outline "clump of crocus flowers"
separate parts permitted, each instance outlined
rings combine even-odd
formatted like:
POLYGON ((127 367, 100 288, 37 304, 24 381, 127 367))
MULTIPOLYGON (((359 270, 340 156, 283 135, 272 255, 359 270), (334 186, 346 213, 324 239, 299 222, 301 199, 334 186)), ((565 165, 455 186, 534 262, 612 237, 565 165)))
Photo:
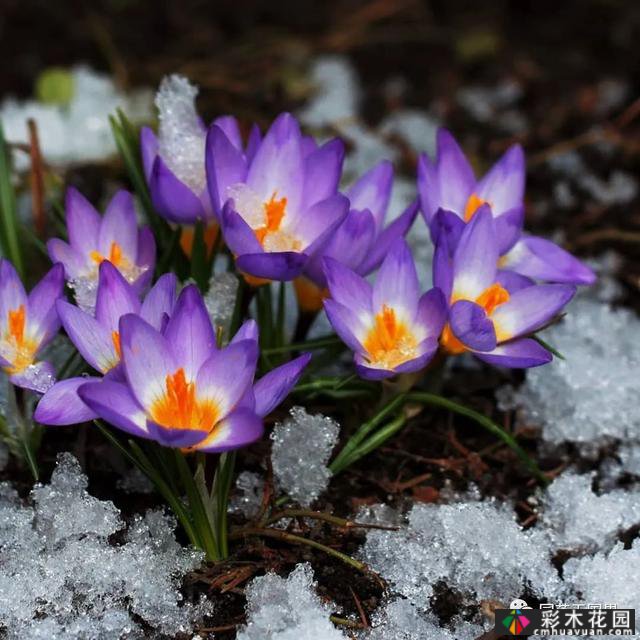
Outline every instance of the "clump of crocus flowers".
POLYGON ((262 437, 265 417, 285 400, 305 374, 313 386, 315 369, 304 343, 293 346, 285 331, 284 283, 292 280, 301 314, 325 311, 332 328, 352 353, 356 374, 373 385, 384 379, 403 380, 402 392, 430 377, 429 366, 435 355, 452 356, 468 353, 491 365, 523 369, 548 363, 554 355, 535 334, 558 317, 579 286, 595 281, 591 270, 556 244, 524 233, 525 159, 521 147, 511 147, 480 181, 449 132, 439 132, 436 159, 420 156, 416 200, 398 217, 385 226, 393 179, 393 166, 384 160, 341 191, 344 145, 337 139, 320 144, 302 133, 292 114, 279 115, 263 136, 255 124, 245 139, 234 117, 222 116, 206 127, 194 107, 195 89, 185 80, 175 76, 164 82, 158 97, 160 131, 144 128, 140 137, 141 169, 153 215, 180 236, 183 256, 163 245, 156 261, 156 239, 148 226, 139 227, 133 195, 120 190, 102 215, 76 189, 68 189, 65 208, 67 240, 52 238, 46 246, 54 266, 28 295, 10 262, 0 260, 0 364, 13 384, 41 395, 33 419, 48 426, 92 422, 119 441, 106 425, 114 426, 131 445, 130 454, 168 500, 193 541, 214 559, 226 554, 226 499, 233 467, 227 454, 262 437), (230 339, 211 321, 203 297, 208 279, 225 260, 244 283, 239 289, 230 339), (80 357, 60 375, 41 355, 61 327, 80 357), (413 224, 427 223, 434 245, 433 265, 416 264, 404 237, 413 224), (192 283, 184 265, 207 254, 205 279, 192 283), (221 453, 213 486, 203 490, 207 454, 221 453), (193 511, 186 513, 172 481, 163 476, 170 471, 179 477, 193 511), (430 270, 434 287, 422 292, 418 275, 430 270), (272 311, 271 283, 280 285, 279 311, 272 311), (71 303, 63 291, 65 278, 76 301, 71 303), (216 257, 209 236, 221 235, 216 257), (257 311, 249 304, 256 293, 257 311), (216 498, 215 510, 206 502, 216 498))

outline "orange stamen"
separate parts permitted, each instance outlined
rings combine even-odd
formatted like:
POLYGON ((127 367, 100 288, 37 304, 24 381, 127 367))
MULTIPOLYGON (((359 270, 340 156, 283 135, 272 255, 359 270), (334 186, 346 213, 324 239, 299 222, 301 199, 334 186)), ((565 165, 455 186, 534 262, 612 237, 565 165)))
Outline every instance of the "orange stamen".
POLYGON ((17 309, 8 311, 8 325, 9 333, 15 342, 16 346, 21 346, 24 340, 25 316, 25 307, 23 303, 17 309))
POLYGON ((464 218, 465 222, 469 222, 480 207, 485 204, 491 204, 487 201, 482 199, 475 193, 472 193, 468 199, 465 207, 464 214, 464 218))
POLYGON ((275 191, 270 200, 263 204, 266 218, 266 225, 260 228, 255 230, 256 237, 262 245, 265 238, 269 233, 273 233, 278 231, 286 212, 287 198, 276 199, 275 191))
MULTIPOLYGON (((182 227, 180 238, 180 244, 186 256, 191 259, 195 234, 195 227, 192 226, 182 227)), ((207 256, 211 256, 212 250, 218 236, 219 228, 216 223, 210 223, 204 230, 204 242, 207 252, 207 256)))
POLYGON ((218 420, 219 411, 215 403, 209 400, 202 402, 196 397, 196 387, 194 382, 187 382, 184 369, 180 368, 175 373, 167 375, 165 396, 155 401, 151 409, 151 416, 155 422, 163 426, 176 429, 188 429, 206 431, 211 430, 218 420))
POLYGON ((502 287, 499 283, 495 283, 490 286, 476 299, 476 303, 484 308, 488 316, 492 314, 496 307, 507 302, 510 298, 508 291, 502 287))
POLYGON ((445 350, 451 354, 455 355, 463 353, 466 349, 462 342, 458 340, 451 329, 450 325, 446 323, 440 338, 440 343, 445 350))
POLYGON ((376 314, 373 327, 367 336, 363 344, 371 362, 380 364, 392 368, 412 358, 417 344, 415 338, 405 324, 397 319, 394 309, 390 308, 386 305, 383 305, 382 311, 376 314))
POLYGON ((38 349, 38 343, 31 338, 25 335, 26 323, 26 312, 24 303, 17 308, 8 312, 7 317, 7 327, 6 332, 2 338, 7 344, 11 355, 7 357, 11 364, 4 369, 11 374, 20 372, 33 363, 35 355, 38 349))
POLYGON ((112 341, 114 346, 114 348, 118 357, 118 359, 121 359, 121 346, 119 332, 114 330, 111 334, 112 341))
POLYGON ((323 301, 330 297, 329 289, 319 287, 306 277, 300 276, 293 281, 295 291, 299 306, 302 311, 311 312, 319 312, 323 307, 323 301))
POLYGON ((90 252, 91 259, 99 266, 104 260, 107 260, 117 267, 124 265, 125 260, 120 245, 114 241, 111 245, 110 250, 109 258, 104 257, 101 253, 95 250, 90 252))

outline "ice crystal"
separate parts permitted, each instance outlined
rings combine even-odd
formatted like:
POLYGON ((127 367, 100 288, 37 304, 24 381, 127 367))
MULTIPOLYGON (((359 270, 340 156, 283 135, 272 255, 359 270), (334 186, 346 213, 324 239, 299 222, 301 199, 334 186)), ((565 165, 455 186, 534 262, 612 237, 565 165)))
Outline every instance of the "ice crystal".
POLYGON ((8 639, 57 640, 72 638, 107 640, 145 637, 140 619, 158 634, 174 635, 191 631, 196 620, 209 609, 205 604, 196 606, 183 602, 177 586, 185 573, 200 565, 202 554, 181 547, 174 538, 175 521, 158 511, 136 517, 125 533, 121 545, 109 544, 109 537, 124 527, 119 512, 111 502, 101 501, 86 493, 87 479, 81 472, 77 461, 69 454, 61 454, 49 485, 35 487, 32 496, 32 506, 24 505, 9 484, 0 485, 0 624, 8 639))
POLYGON ((309 506, 327 487, 331 474, 327 464, 338 438, 339 426, 334 420, 321 414, 310 415, 301 407, 292 407, 289 418, 275 426, 271 436, 273 442, 271 458, 275 480, 278 488, 295 501, 304 506, 309 506))
POLYGON ((231 497, 229 508, 231 512, 237 513, 241 513, 245 518, 250 519, 256 516, 259 512, 262 502, 264 486, 264 480, 259 474, 247 471, 244 471, 238 475, 235 486, 235 492, 231 497))
POLYGON ((195 99, 198 93, 198 88, 191 84, 187 78, 177 75, 169 75, 162 80, 155 101, 159 115, 159 153, 167 165, 180 180, 186 184, 199 196, 204 190, 206 185, 204 161, 205 139, 205 130, 196 110, 195 99))
POLYGON ((223 335, 227 336, 229 332, 231 321, 233 316, 238 288, 238 279, 232 272, 226 272, 212 277, 209 282, 209 289, 204 298, 205 304, 213 325, 222 329, 223 335))
POLYGON ((298 565, 286 579, 272 573, 254 579, 246 589, 247 605, 247 625, 238 632, 237 640, 343 640, 347 637, 333 626, 329 618, 332 612, 331 608, 322 602, 316 594, 312 568, 307 563, 298 565))

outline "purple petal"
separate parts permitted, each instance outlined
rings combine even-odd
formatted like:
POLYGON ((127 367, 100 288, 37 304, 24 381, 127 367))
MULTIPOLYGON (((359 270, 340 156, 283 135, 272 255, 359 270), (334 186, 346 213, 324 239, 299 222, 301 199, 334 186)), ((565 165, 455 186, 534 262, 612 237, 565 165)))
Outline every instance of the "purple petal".
POLYGON ((493 218, 489 206, 482 205, 464 229, 454 255, 453 264, 453 279, 452 294, 454 299, 461 299, 474 300, 479 297, 481 293, 495 281, 497 267, 498 253, 497 241, 493 218))
POLYGON ((425 337, 437 338, 442 331, 447 320, 448 312, 448 308, 446 298, 440 289, 436 287, 431 289, 421 296, 419 301, 416 319, 416 323, 425 330, 425 337))
POLYGON ((32 290, 28 296, 27 307, 27 319, 30 331, 37 335, 41 347, 48 343, 60 328, 60 320, 55 305, 57 300, 62 297, 64 284, 64 268, 60 263, 52 268, 32 290))
POLYGON ((582 285, 589 285, 595 283, 596 277, 593 271, 578 259, 549 240, 533 236, 524 236, 514 247, 511 252, 504 257, 504 267, 533 279, 559 283, 582 285))
POLYGON ((140 316, 156 329, 160 330, 166 318, 171 315, 174 307, 176 298, 177 279, 174 273, 166 273, 161 276, 146 296, 142 304, 140 311, 140 316))
POLYGON ((208 435, 208 431, 194 429, 176 428, 167 427, 159 424, 149 419, 146 424, 146 428, 150 437, 164 446, 175 448, 189 448, 203 441, 208 435))
POLYGON ((160 156, 157 156, 153 165, 149 185, 153 204, 158 213, 170 221, 182 224, 194 224, 198 221, 207 218, 201 199, 168 168, 160 156))
POLYGON ((336 260, 329 258, 325 258, 323 264, 329 290, 334 301, 352 310, 363 322, 367 322, 373 313, 372 308, 372 302, 373 290, 370 284, 363 278, 336 260))
POLYGON ((47 249, 50 259, 54 264, 58 263, 62 264, 65 270, 66 278, 71 279, 79 276, 86 268, 86 260, 89 258, 80 254, 67 243, 57 238, 54 238, 47 241, 47 249))
POLYGON ((153 164, 158 153, 158 141, 156 136, 150 127, 142 127, 140 134, 140 147, 144 172, 147 182, 150 182, 153 164))
POLYGON ((524 219, 524 207, 522 206, 510 209, 498 216, 494 218, 495 228, 498 241, 498 249, 499 255, 503 255, 509 251, 516 243, 520 238, 522 234, 524 219))
POLYGON ((366 257, 359 266, 357 270, 362 276, 367 275, 379 267, 384 258, 387 254, 392 244, 399 238, 405 237, 412 225, 418 213, 418 202, 414 201, 391 223, 381 232, 371 247, 366 257))
POLYGON ((419 345, 417 351, 419 355, 413 359, 409 360, 395 368, 396 374, 409 373, 422 370, 429 362, 433 357, 438 348, 438 339, 430 337, 422 341, 419 345))
POLYGON ((142 407, 150 410, 156 400, 165 396, 167 377, 175 373, 181 365, 174 357, 171 346, 165 337, 138 316, 132 314, 128 314, 120 319, 120 343, 125 374, 130 388, 133 394, 142 407))
POLYGON ((386 379, 395 376, 396 374, 395 370, 372 367, 367 359, 362 355, 357 352, 354 356, 354 363, 357 374, 363 379, 375 381, 386 379))
POLYGON ((7 260, 2 258, 0 261, 0 322, 3 329, 1 333, 4 333, 4 329, 8 320, 8 313, 13 310, 19 309, 23 304, 27 308, 28 302, 27 295, 23 285, 13 265, 7 260))
POLYGON ((351 209, 362 210, 367 209, 372 212, 378 231, 382 228, 390 199, 394 173, 392 164, 385 160, 379 163, 360 177, 348 190, 346 194, 351 204, 351 209))
POLYGON ((262 278, 279 281, 285 281, 292 280, 300 274, 308 258, 306 254, 293 252, 268 253, 245 254, 237 257, 236 263, 240 271, 258 278, 262 278))
POLYGON ((213 124, 209 130, 206 142, 206 171, 209 193, 214 210, 218 215, 227 199, 227 191, 230 186, 245 181, 247 172, 246 162, 241 149, 234 144, 220 127, 213 124))
POLYGON ((230 342, 231 344, 245 340, 252 340, 257 343, 259 336, 258 326, 255 320, 251 319, 247 319, 240 327, 230 342))
POLYGON ((496 308, 492 315, 499 343, 533 332, 546 324, 561 311, 574 295, 576 290, 573 285, 553 284, 543 284, 522 289, 512 294, 509 300, 496 308))
POLYGON ((307 207, 326 199, 335 194, 338 188, 342 170, 342 165, 345 151, 343 142, 336 138, 328 142, 307 156, 304 161, 304 180, 303 201, 307 207))
POLYGON ((119 361, 111 329, 101 324, 94 318, 77 307, 63 300, 58 300, 56 307, 60 319, 69 338, 78 350, 86 362, 98 371, 105 373, 115 366, 119 361))
POLYGON ((511 209, 523 207, 525 179, 525 162, 523 150, 519 145, 512 145, 484 177, 477 184, 476 192, 479 197, 490 204, 494 215, 498 216, 511 209))
POLYGON ((520 290, 534 285, 536 283, 529 278, 513 271, 505 270, 498 270, 496 278, 496 282, 501 285, 507 290, 510 295, 520 290))
POLYGON ((234 116, 228 115, 224 115, 217 118, 213 121, 213 124, 222 130, 230 142, 238 149, 242 152, 242 138, 238 122, 234 116))
POLYGON ((67 228, 70 245, 85 258, 98 248, 98 243, 101 221, 101 217, 97 211, 81 193, 71 186, 67 191, 65 202, 67 228))
POLYGON ((109 258, 114 244, 119 245, 124 256, 134 260, 137 255, 137 223, 134 202, 132 194, 124 190, 120 190, 111 200, 101 222, 98 238, 98 249, 102 256, 109 258))
POLYGON ((447 236, 441 235, 438 242, 435 246, 434 254, 432 263, 433 279, 434 285, 440 289, 444 294, 446 299, 449 300, 451 296, 453 277, 453 266, 447 236))
POLYGON ((99 270, 98 288, 96 297, 95 318, 99 323, 110 331, 117 331, 120 317, 128 313, 140 313, 140 302, 133 288, 113 265, 107 261, 102 261, 99 270))
POLYGON ((218 409, 220 417, 224 417, 232 411, 253 381, 258 355, 258 344, 253 340, 246 340, 231 344, 225 348, 215 352, 202 366, 198 372, 196 380, 197 395, 199 399, 212 401, 218 409))
POLYGON ((262 139, 262 135, 259 127, 255 123, 251 129, 249 135, 246 147, 245 154, 246 159, 248 163, 252 162, 259 147, 261 143, 262 139))
POLYGON ((140 229, 138 235, 138 239, 136 255, 136 264, 140 267, 146 267, 148 273, 152 275, 155 266, 156 254, 156 247, 155 238, 150 228, 145 226, 140 229))
POLYGON ((291 361, 272 370, 255 383, 254 387, 255 405, 255 413, 261 417, 267 416, 279 405, 283 402, 291 390, 297 383, 311 359, 311 354, 306 353, 291 361))
POLYGON ((264 251, 254 232, 241 216, 233 209, 233 201, 229 200, 224 206, 221 215, 221 221, 222 231, 225 241, 231 252, 237 256, 249 253, 258 253, 264 251))
POLYGON ((244 447, 260 439, 264 430, 262 419, 249 409, 240 408, 229 415, 217 425, 204 441, 196 444, 195 450, 211 453, 217 453, 244 447))
POLYGON ((419 283, 414 261, 408 246, 403 239, 398 239, 391 247, 379 271, 373 288, 372 303, 373 313, 378 313, 385 305, 397 311, 404 310, 408 320, 412 319, 415 315, 417 308, 419 293, 419 283))
POLYGON ((335 331, 344 343, 354 352, 363 352, 364 348, 361 341, 366 334, 367 329, 362 320, 349 308, 333 300, 329 299, 324 301, 324 308, 330 323, 335 331))
POLYGON ((446 238, 450 252, 455 252, 463 232, 466 227, 466 224, 463 219, 453 212, 442 209, 438 209, 431 221, 429 228, 432 240, 434 245, 438 243, 442 233, 446 238))
POLYGON ((552 360, 552 355, 537 342, 531 339, 519 339, 511 342, 500 344, 490 353, 478 353, 474 354, 480 359, 492 365, 510 368, 526 368, 544 365, 552 360))
POLYGON ((39 393, 45 393, 52 385, 55 380, 55 369, 51 363, 44 361, 40 361, 16 373, 9 376, 9 380, 13 385, 39 393))
POLYGON ((95 419, 98 415, 82 401, 78 394, 78 387, 92 382, 99 382, 101 378, 81 377, 74 377, 55 383, 41 398, 34 413, 34 420, 42 424, 59 426, 77 424, 95 419))
POLYGON ((349 200, 341 194, 336 194, 311 206, 296 222, 290 229, 291 233, 302 242, 305 252, 310 255, 319 250, 328 240, 348 214, 349 208, 349 200))
POLYGON ((497 343, 496 332, 493 321, 488 317, 484 308, 477 304, 468 300, 459 300, 450 308, 449 319, 450 325, 455 337, 471 350, 487 352, 493 350, 497 343))
POLYGON ((181 292, 176 302, 175 307, 165 330, 164 335, 179 366, 184 368, 187 379, 194 380, 201 366, 212 354, 216 347, 216 337, 212 324, 202 297, 196 285, 188 285, 181 292))
POLYGON ((147 439, 151 437, 147 430, 145 413, 137 402, 126 384, 104 380, 100 382, 81 385, 78 389, 79 396, 92 410, 108 423, 129 434, 147 439))

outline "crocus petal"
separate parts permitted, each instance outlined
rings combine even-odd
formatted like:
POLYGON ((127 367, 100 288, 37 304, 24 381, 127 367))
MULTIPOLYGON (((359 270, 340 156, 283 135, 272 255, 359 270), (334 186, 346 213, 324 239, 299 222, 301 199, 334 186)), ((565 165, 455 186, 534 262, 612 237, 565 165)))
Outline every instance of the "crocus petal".
POLYGON ((239 256, 236 261, 239 270, 243 272, 259 278, 263 278, 271 280, 284 281, 292 280, 300 274, 307 260, 307 255, 304 253, 290 252, 264 253, 247 254, 239 256))
POLYGON ((245 340, 252 340, 257 342, 259 335, 258 326, 255 320, 249 319, 242 324, 230 342, 231 344, 245 340))
POLYGON ((96 319, 80 309, 64 300, 57 300, 56 307, 59 317, 69 338, 78 350, 86 362, 98 371, 105 373, 117 363, 119 359, 112 335, 112 329, 99 323, 96 319))
POLYGON ((417 350, 418 356, 396 367, 394 371, 398 374, 419 371, 425 367, 433 357, 438 348, 438 339, 431 337, 424 339, 418 346, 417 350))
POLYGON ((78 277, 86 268, 85 257, 81 255, 67 243, 57 238, 53 238, 47 241, 47 251, 51 260, 54 264, 58 263, 62 264, 65 270, 66 277, 70 279, 78 277))
POLYGON ((442 209, 438 209, 433 217, 429 226, 432 242, 438 244, 441 234, 445 234, 450 252, 455 252, 466 225, 463 219, 453 212, 442 209))
POLYGON ((434 285, 440 289, 449 301, 451 295, 453 280, 453 263, 450 252, 447 236, 443 234, 439 238, 438 242, 435 246, 434 254, 432 264, 433 279, 434 285))
POLYGON ((8 320, 8 312, 17 309, 23 305, 26 307, 28 303, 27 295, 23 285, 13 265, 7 259, 0 259, 0 326, 4 327, 8 320))
POLYGON ((89 406, 92 410, 108 423, 132 435, 147 439, 151 437, 147 430, 145 413, 137 402, 126 384, 104 380, 97 383, 89 383, 79 386, 78 394, 85 404, 89 406))
POLYGON ((496 278, 496 282, 503 286, 510 294, 512 294, 520 290, 531 286, 535 284, 535 282, 529 278, 513 271, 499 269, 497 273, 496 278))
POLYGON ((28 309, 27 315, 29 327, 29 331, 37 336, 41 346, 45 346, 60 328, 60 321, 55 306, 56 300, 62 297, 64 282, 64 267, 60 264, 56 264, 29 293, 27 305, 28 309))
POLYGON ((258 253, 263 251, 262 247, 259 242, 254 232, 245 221, 233 208, 233 201, 229 200, 224 206, 221 215, 221 222, 223 235, 226 243, 229 248, 236 256, 251 253, 258 253))
POLYGON ((155 238, 150 228, 146 226, 140 229, 138 235, 138 239, 136 255, 136 264, 140 267, 145 267, 150 275, 152 275, 155 264, 156 256, 156 247, 155 238))
POLYGON ((255 413, 261 417, 267 416, 285 399, 291 390, 297 383, 311 358, 311 354, 307 353, 302 355, 291 361, 272 370, 255 383, 254 387, 255 407, 255 413))
POLYGON ((269 200, 275 192, 278 197, 286 197, 288 215, 299 210, 303 187, 301 176, 303 161, 301 142, 301 135, 298 123, 290 113, 283 113, 271 125, 254 157, 248 172, 247 185, 265 201, 269 200))
POLYGON ((255 124, 253 124, 248 137, 245 153, 245 156, 248 163, 252 162, 259 147, 261 143, 262 139, 262 135, 259 127, 255 124))
POLYGON ((373 290, 371 285, 362 277, 336 260, 326 257, 323 261, 327 283, 332 299, 341 305, 351 309, 364 324, 372 316, 372 300, 373 290))
POLYGON ((411 320, 416 314, 419 292, 419 283, 414 261, 408 246, 403 239, 398 239, 390 249, 379 271, 373 288, 372 303, 373 312, 378 313, 384 305, 397 311, 402 310, 406 313, 406 319, 411 320))
POLYGON ((41 398, 34 413, 34 420, 42 424, 59 426, 77 424, 92 420, 98 417, 96 413, 84 403, 78 394, 79 387, 92 382, 99 382, 101 378, 93 377, 74 377, 55 383, 41 398))
POLYGON ((477 195, 483 200, 490 203, 493 213, 497 216, 511 209, 522 206, 524 194, 525 178, 525 160, 523 151, 520 145, 512 145, 494 165, 491 169, 478 183, 476 189, 477 195))
POLYGON ((165 337, 178 364, 184 368, 187 380, 194 380, 201 366, 212 354, 216 347, 216 339, 213 327, 202 297, 195 285, 188 285, 181 292, 176 302, 174 310, 164 332, 165 337))
POLYGON ((300 240, 305 252, 310 255, 321 249, 338 226, 347 216, 349 209, 349 200, 341 194, 336 194, 311 206, 297 221, 290 229, 291 233, 300 240))
POLYGON ((155 400, 164 397, 166 390, 166 384, 167 376, 174 374, 181 365, 175 359, 170 345, 166 338, 141 318, 133 314, 127 314, 120 319, 120 339, 122 358, 126 377, 133 394, 143 408, 150 410, 155 400))
POLYGON ((65 203, 67 228, 70 245, 84 257, 88 257, 90 253, 98 248, 98 241, 101 222, 101 216, 83 195, 71 186, 66 193, 65 203))
POLYGON ((453 282, 452 293, 453 299, 460 299, 475 300, 489 286, 494 282, 497 268, 498 250, 493 218, 489 206, 483 205, 475 214, 464 230, 454 254, 453 265, 453 282))
POLYGON ((491 353, 476 353, 475 356, 491 365, 511 368, 528 368, 546 364, 552 360, 552 355, 536 341, 532 339, 520 339, 498 345, 491 353))
POLYGON ((262 419, 251 410, 244 408, 240 408, 229 415, 215 426, 214 430, 202 441, 196 444, 194 448, 199 451, 210 453, 222 452, 239 448, 246 446, 260 439, 264 430, 262 419))
POLYGON ((146 428, 150 437, 164 446, 176 448, 189 448, 203 441, 207 437, 208 432, 203 430, 167 427, 154 422, 149 419, 146 424, 146 428))
POLYGON ((497 343, 496 332, 493 321, 488 317, 484 308, 477 304, 468 300, 459 300, 450 308, 449 319, 451 328, 456 337, 466 346, 473 350, 486 352, 491 351, 495 348, 497 343))
POLYGON ((144 126, 140 132, 140 146, 143 168, 147 182, 150 181, 154 160, 158 154, 158 141, 155 134, 151 128, 144 126))
POLYGON ((418 308, 416 318, 416 323, 425 333, 425 337, 438 337, 442 331, 447 319, 448 311, 446 299, 442 291, 437 287, 431 289, 421 296, 418 304, 418 308))
POLYGON ((363 352, 364 348, 361 341, 364 337, 366 333, 366 326, 351 309, 333 300, 329 299, 324 301, 324 308, 330 323, 335 331, 344 343, 354 352, 363 352))
POLYGON ((576 289, 573 285, 551 284, 543 284, 522 289, 514 293, 507 302, 497 307, 492 315, 499 342, 506 341, 516 337, 530 333, 540 328, 559 313, 575 294, 576 289))
POLYGON ((212 401, 218 409, 218 416, 223 417, 230 413, 253 381, 258 355, 258 344, 252 340, 246 340, 234 343, 214 353, 202 366, 198 372, 196 380, 197 395, 200 400, 206 399, 212 401))
POLYGON ((206 166, 207 183, 212 204, 218 216, 227 198, 227 191, 230 186, 245 181, 247 170, 246 162, 241 149, 234 144, 220 127, 214 124, 210 128, 207 135, 205 160, 206 166))
POLYGON ((133 288, 113 265, 109 261, 105 261, 100 264, 99 273, 98 288, 96 298, 95 319, 110 331, 117 331, 120 317, 128 313, 140 313, 140 302, 133 288))
POLYGON ((111 253, 113 244, 117 244, 121 249, 124 256, 130 258, 135 258, 137 254, 137 222, 134 202, 132 194, 124 190, 120 190, 111 200, 102 219, 98 237, 98 249, 101 255, 108 258, 111 253))
POLYGON ((531 236, 524 236, 503 259, 504 268, 510 269, 530 278, 543 281, 581 285, 589 285, 594 283, 596 279, 595 273, 578 259, 554 243, 543 238, 531 236))
POLYGON ((524 222, 524 206, 519 206, 508 210, 494 219, 495 229, 497 238, 499 255, 504 255, 514 246, 521 236, 524 222))
POLYGON ((161 330, 164 322, 172 313, 175 303, 176 297, 177 279, 174 273, 167 273, 162 275, 148 293, 143 302, 140 311, 140 316, 156 329, 161 330))
POLYGON ((217 126, 225 135, 232 144, 238 149, 242 151, 242 138, 239 125, 237 119, 231 115, 225 115, 217 117, 213 122, 213 125, 217 126))
POLYGON ((158 213, 170 221, 182 224, 194 224, 199 220, 206 219, 205 211, 200 198, 169 169, 160 156, 157 156, 153 165, 149 185, 153 204, 158 213))
POLYGON ((372 367, 366 357, 359 353, 355 353, 354 356, 354 362, 356 373, 363 379, 375 381, 386 379, 395 376, 396 372, 391 369, 387 369, 372 367))
POLYGON ((40 361, 17 373, 10 375, 9 379, 12 384, 19 387, 39 393, 44 393, 51 387, 55 380, 55 369, 51 363, 44 361, 40 361))
POLYGON ((350 201, 352 209, 359 210, 367 209, 372 212, 378 231, 382 228, 390 199, 394 173, 392 164, 388 161, 384 160, 365 173, 349 188, 346 194, 350 201))
POLYGON ((345 153, 343 141, 336 138, 326 143, 307 156, 304 161, 304 180, 303 201, 307 207, 326 199, 336 193, 342 172, 342 165, 345 153))
POLYGON ((397 239, 405 237, 412 225, 419 211, 418 201, 416 200, 409 205, 403 212, 380 233, 375 241, 371 246, 367 255, 357 269, 358 273, 364 276, 367 275, 379 267, 391 246, 397 239))

